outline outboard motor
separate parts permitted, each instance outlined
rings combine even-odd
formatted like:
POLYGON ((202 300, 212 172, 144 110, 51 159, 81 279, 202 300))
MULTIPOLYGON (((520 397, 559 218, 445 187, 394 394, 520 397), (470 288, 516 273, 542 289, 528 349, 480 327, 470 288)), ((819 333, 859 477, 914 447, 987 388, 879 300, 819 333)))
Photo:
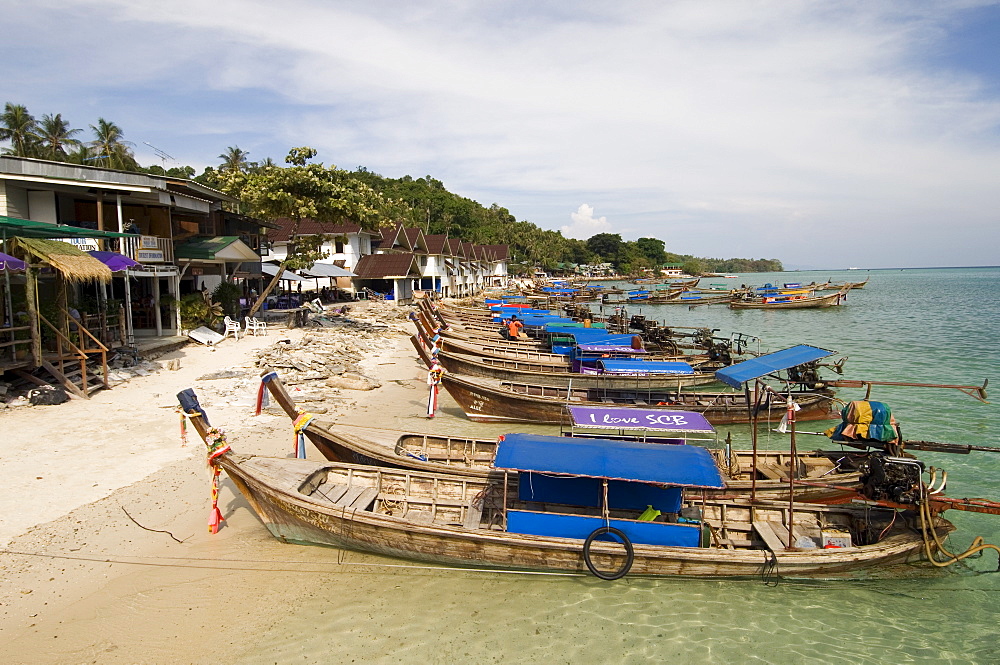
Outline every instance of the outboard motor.
POLYGON ((916 459, 890 456, 879 452, 872 452, 866 461, 859 466, 861 472, 862 494, 872 500, 887 500, 902 504, 917 504, 921 495, 921 478, 924 468, 923 463, 916 459))

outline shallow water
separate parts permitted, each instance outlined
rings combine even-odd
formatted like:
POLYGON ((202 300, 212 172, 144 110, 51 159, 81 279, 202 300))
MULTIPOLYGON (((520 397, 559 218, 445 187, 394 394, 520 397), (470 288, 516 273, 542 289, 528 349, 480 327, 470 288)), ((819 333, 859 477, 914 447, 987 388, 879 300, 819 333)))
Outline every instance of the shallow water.
MULTIPOLYGON (((314 588, 298 606, 279 608, 272 629, 239 662, 494 662, 561 663, 599 662, 922 663, 994 663, 1000 661, 995 620, 1000 608, 1000 574, 985 572, 997 569, 997 554, 990 552, 964 566, 898 580, 789 582, 768 586, 759 581, 625 580, 608 584, 587 576, 530 575, 434 568, 369 555, 328 550, 331 563, 342 556, 344 564, 309 579, 314 588)), ((1000 368, 1000 348, 994 339, 1000 329, 1000 268, 874 271, 866 289, 852 291, 845 306, 828 310, 732 311, 724 307, 645 306, 628 309, 675 326, 704 326, 759 335, 767 352, 804 342, 849 355, 844 378, 980 385, 1000 368)), ((954 390, 876 387, 871 397, 890 404, 907 438, 998 446, 998 406, 981 403, 954 390)), ((921 459, 949 470, 949 495, 1000 499, 1000 454, 974 453, 968 456, 924 453, 921 459)), ((961 512, 948 516, 959 527, 950 544, 961 550, 977 535, 1000 544, 1000 518, 961 512)), ((864 271, 745 275, 731 282, 747 283, 863 280, 864 271)), ((436 420, 438 430, 478 435, 497 434, 496 426, 477 425, 455 416, 436 420)), ((748 444, 747 427, 730 427, 736 444, 748 444)), ((822 446, 826 438, 802 436, 799 447, 822 446)), ((766 445, 787 445, 775 434, 764 434, 766 445)), ((844 398, 862 398, 862 390, 841 390, 844 398)), ((801 429, 821 430, 825 423, 803 423, 801 429)), ((442 411, 455 415, 454 404, 445 398, 442 411)), ((553 432, 539 425, 525 430, 553 432)), ((299 548, 288 546, 289 559, 299 548)))

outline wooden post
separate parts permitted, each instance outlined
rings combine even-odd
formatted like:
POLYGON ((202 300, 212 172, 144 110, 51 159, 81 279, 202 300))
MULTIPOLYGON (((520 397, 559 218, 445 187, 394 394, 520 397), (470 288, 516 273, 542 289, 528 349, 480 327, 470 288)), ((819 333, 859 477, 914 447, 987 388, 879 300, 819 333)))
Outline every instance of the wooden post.
POLYGON ((31 347, 31 355, 34 368, 42 364, 42 356, 40 327, 37 297, 37 282, 38 270, 26 261, 26 290, 26 306, 30 329, 31 347))
POLYGON ((790 454, 789 477, 789 501, 788 524, 787 526, 789 534, 788 547, 791 548, 795 547, 794 532, 794 492, 795 482, 794 478, 797 470, 797 457, 795 423, 795 405, 790 394, 787 399, 787 410, 788 426, 790 429, 790 454))

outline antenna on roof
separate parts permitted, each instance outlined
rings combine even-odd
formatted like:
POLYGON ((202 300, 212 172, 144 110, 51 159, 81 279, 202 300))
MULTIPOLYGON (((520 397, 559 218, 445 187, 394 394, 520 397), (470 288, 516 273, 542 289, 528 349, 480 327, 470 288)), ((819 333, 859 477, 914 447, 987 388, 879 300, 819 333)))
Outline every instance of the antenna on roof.
POLYGON ((165 163, 168 159, 173 162, 176 161, 171 155, 147 142, 143 140, 143 143, 152 149, 156 155, 156 156, 160 158, 165 171, 165 163))

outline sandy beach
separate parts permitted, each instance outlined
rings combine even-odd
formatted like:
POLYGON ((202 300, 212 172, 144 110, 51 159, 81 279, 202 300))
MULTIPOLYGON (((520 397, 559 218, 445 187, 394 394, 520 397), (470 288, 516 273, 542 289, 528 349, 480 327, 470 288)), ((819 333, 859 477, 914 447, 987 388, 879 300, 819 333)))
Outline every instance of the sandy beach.
MULTIPOLYGON (((238 660, 284 605, 310 593, 309 570, 325 570, 338 556, 327 549, 288 546, 272 539, 223 475, 219 504, 226 522, 219 534, 209 534, 210 480, 200 439, 189 427, 187 444, 182 443, 176 392, 193 386, 214 425, 224 428, 235 451, 291 457, 294 443, 289 419, 271 408, 253 416, 258 380, 257 354, 278 343, 308 345, 313 329, 275 329, 267 336, 225 340, 214 350, 193 343, 155 359, 163 368, 86 399, 55 406, 23 407, 0 410, 1 453, 4 482, 0 494, 0 566, 4 581, 0 595, 0 663, 201 663, 238 660), (169 360, 179 360, 179 369, 166 369, 169 360), (206 378, 221 371, 228 378, 206 378)), ((402 310, 391 305, 360 303, 348 315, 388 324, 370 355, 358 363, 357 371, 382 385, 374 390, 319 390, 330 397, 320 406, 310 401, 310 411, 328 410, 319 419, 416 429, 425 424, 425 376, 408 341, 409 329, 402 310)), ((306 396, 293 388, 297 400, 306 396)), ((319 457, 310 445, 308 456, 319 457)))

